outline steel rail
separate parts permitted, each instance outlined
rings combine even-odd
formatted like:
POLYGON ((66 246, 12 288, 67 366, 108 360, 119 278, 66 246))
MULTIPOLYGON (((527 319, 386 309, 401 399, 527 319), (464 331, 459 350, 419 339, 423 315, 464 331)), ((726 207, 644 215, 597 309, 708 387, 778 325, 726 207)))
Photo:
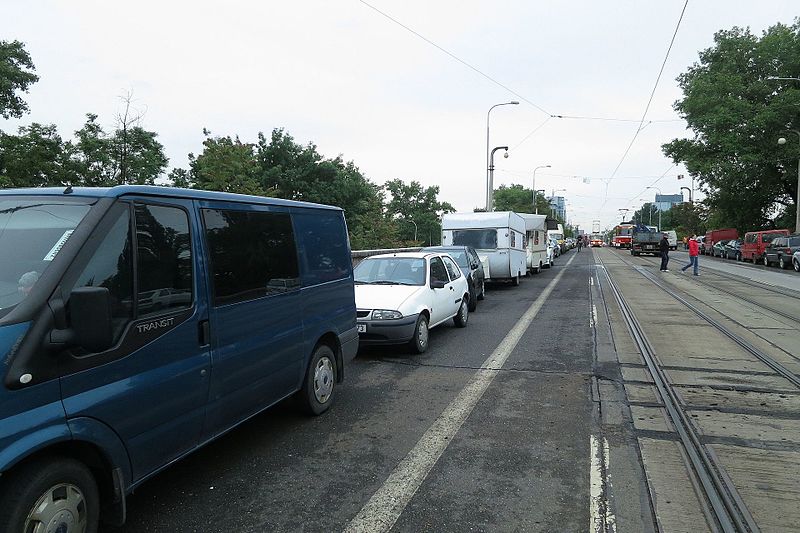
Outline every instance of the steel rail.
MULTIPOLYGON (((739 299, 760 307, 778 315, 798 323, 800 323, 800 317, 785 312, 764 304, 748 297, 740 295, 729 289, 720 287, 712 282, 695 280, 692 276, 692 281, 702 285, 704 284, 718 291, 726 293, 739 299)), ((728 276, 714 271, 712 275, 719 275, 725 278, 744 283, 746 285, 760 289, 764 289, 790 298, 800 299, 800 293, 796 296, 772 289, 767 286, 757 285, 756 282, 749 283, 750 280, 733 275, 728 276)))
POLYGON ((696 431, 683 410, 678 396, 670 385, 666 375, 657 360, 656 355, 635 315, 612 279, 602 259, 598 257, 605 273, 608 283, 636 345, 644 359, 653 379, 655 385, 690 461, 693 470, 704 491, 708 502, 721 530, 726 533, 756 532, 760 530, 746 509, 741 509, 736 502, 741 500, 734 487, 728 485, 720 474, 721 467, 709 456, 696 431))
POLYGON ((732 340, 741 347, 786 379, 796 387, 800 389, 800 377, 765 353, 757 348, 735 333, 731 331, 719 322, 708 315, 679 295, 672 289, 667 287, 651 273, 640 266, 629 262, 624 259, 622 261, 631 266, 644 277, 660 288, 665 292, 677 300, 702 319, 732 340))

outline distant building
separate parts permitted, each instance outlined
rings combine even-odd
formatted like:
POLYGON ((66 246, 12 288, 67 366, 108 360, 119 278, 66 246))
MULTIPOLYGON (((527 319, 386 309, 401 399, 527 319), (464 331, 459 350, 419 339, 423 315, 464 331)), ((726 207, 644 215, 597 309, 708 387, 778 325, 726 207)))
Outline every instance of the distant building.
POLYGON ((664 211, 668 210, 674 205, 679 204, 683 202, 683 194, 655 194, 655 201, 653 205, 659 210, 664 211))
POLYGON ((554 216, 558 217, 562 220, 566 220, 565 198, 561 196, 554 196, 549 199, 550 206, 553 211, 554 216))

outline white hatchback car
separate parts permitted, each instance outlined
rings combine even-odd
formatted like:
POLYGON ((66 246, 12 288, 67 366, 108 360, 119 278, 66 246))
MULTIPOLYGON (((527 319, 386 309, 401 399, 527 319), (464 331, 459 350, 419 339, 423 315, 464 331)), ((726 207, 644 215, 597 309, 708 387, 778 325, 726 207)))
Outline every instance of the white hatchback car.
POLYGON ((405 252, 372 256, 365 259, 354 269, 357 322, 360 344, 399 344, 408 342, 415 353, 423 353, 428 347, 428 330, 452 318, 457 327, 466 327, 468 319, 469 290, 467 280, 453 259, 445 253, 405 252))

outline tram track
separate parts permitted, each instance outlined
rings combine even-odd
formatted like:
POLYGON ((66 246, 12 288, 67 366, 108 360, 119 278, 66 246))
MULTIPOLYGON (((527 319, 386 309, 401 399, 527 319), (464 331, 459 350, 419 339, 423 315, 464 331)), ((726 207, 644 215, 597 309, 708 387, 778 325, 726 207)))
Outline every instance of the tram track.
MULTIPOLYGON (((713 289, 762 308, 774 314, 790 320, 800 325, 800 318, 796 315, 775 308, 764 303, 731 290, 720 286, 712 282, 708 282, 706 277, 703 281, 692 279, 692 281, 704 287, 711 287, 713 289)), ((775 289, 763 283, 755 282, 742 277, 715 271, 711 274, 724 278, 739 282, 754 288, 767 291, 794 299, 800 298, 800 294, 793 294, 775 289)), ((646 260, 651 258, 639 257, 646 260)))
POLYGON ((691 421, 677 393, 670 382, 655 352, 642 327, 621 291, 617 286, 603 260, 598 253, 597 257, 604 272, 608 286, 619 308, 624 321, 650 373, 657 391, 670 418, 691 465, 692 470, 706 498, 707 503, 713 514, 718 528, 724 532, 755 532, 760 530, 714 452, 702 443, 701 437, 691 421))

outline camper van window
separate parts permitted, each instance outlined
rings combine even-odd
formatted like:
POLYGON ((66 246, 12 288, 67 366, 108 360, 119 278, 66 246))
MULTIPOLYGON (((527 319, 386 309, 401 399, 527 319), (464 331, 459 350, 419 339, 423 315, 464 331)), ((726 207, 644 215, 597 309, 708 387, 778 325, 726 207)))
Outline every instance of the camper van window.
POLYGON ((41 276, 67 241, 75 228, 88 212, 94 200, 76 198, 65 200, 41 197, 36 198, 13 196, 5 196, 0 199, 0 317, 6 315, 20 302, 25 299, 41 276))
POLYGON ((479 249, 488 250, 497 248, 497 229, 476 229, 474 230, 453 230, 453 245, 471 246, 477 250, 479 249))
POLYGON ((281 213, 251 212, 228 210, 204 209, 203 214, 212 266, 215 306, 246 301, 299 288, 300 283, 298 269, 297 254, 290 215, 281 213))
POLYGON ((137 244, 138 316, 142 317, 170 310, 192 307, 192 274, 191 243, 187 213, 180 208, 137 204, 135 208, 137 244))

